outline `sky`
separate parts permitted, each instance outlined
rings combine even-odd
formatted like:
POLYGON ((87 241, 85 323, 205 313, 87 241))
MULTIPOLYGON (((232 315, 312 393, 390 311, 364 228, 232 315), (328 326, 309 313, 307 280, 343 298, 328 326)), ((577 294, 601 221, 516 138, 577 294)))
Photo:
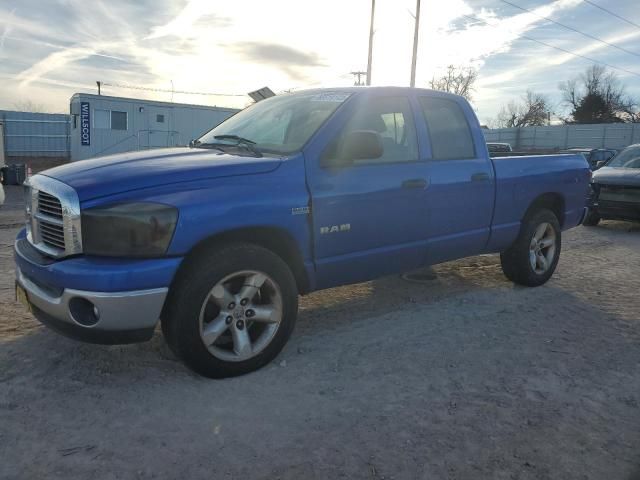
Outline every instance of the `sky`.
MULTIPOLYGON (((70 95, 77 92, 97 93, 96 81, 103 81, 102 93, 109 95, 241 108, 251 102, 245 94, 267 85, 276 92, 309 88, 354 85, 353 71, 366 70, 371 0, 276 0, 266 1, 232 0, 91 0, 0 0, 0 109, 15 109, 29 102, 49 112, 68 112, 70 95), (219 96, 177 92, 223 93, 219 96)), ((593 62, 526 40, 523 35, 622 69, 616 72, 630 94, 640 98, 640 29, 580 0, 508 0, 533 12, 525 12, 500 0, 422 0, 416 81, 416 86, 427 87, 430 79, 442 73, 448 65, 472 67, 479 71, 472 103, 483 123, 489 122, 506 103, 523 95, 528 88, 549 96, 559 112, 563 110, 557 83, 578 76, 593 62), (541 17, 548 17, 617 46, 625 52, 549 22, 541 17)), ((372 85, 409 85, 416 0, 376 0, 372 85)), ((638 0, 590 0, 640 25, 638 0)))

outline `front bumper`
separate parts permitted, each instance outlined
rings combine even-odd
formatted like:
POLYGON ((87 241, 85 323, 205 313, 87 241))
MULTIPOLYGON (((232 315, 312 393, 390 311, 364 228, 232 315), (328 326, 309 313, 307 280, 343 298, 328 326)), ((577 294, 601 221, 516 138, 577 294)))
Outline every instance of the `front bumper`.
POLYGON ((63 289, 59 296, 38 285, 17 269, 16 274, 16 283, 24 290, 29 308, 38 320, 63 334, 76 339, 93 343, 110 344, 133 343, 150 339, 160 315, 169 288, 160 288, 145 290, 122 292, 97 292, 69 289, 63 289))
POLYGON ((591 208, 596 211, 601 218, 614 220, 635 221, 640 221, 640 203, 603 201, 593 202, 591 208))
POLYGON ((16 283, 22 300, 39 321, 68 336, 91 343, 116 344, 139 342, 150 339, 160 316, 170 286, 182 259, 178 258, 143 259, 111 259, 82 256, 56 260, 43 256, 28 243, 23 229, 16 240, 14 250, 16 265, 16 283))

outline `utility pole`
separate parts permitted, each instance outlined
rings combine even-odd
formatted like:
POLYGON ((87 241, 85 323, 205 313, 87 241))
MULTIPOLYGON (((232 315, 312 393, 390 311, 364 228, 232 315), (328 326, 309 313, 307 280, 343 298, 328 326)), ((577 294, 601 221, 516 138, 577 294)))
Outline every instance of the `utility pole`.
POLYGON ((356 80, 355 78, 354 86, 360 86, 364 85, 362 82, 361 77, 367 75, 367 72, 361 71, 351 71, 353 72, 349 72, 356 77, 358 78, 356 80))
POLYGON ((103 82, 99 81, 96 81, 97 86, 98 90, 98 95, 101 95, 101 83, 103 82))
POLYGON ((416 64, 417 58, 418 39, 419 33, 420 6, 421 0, 417 0, 414 27, 414 34, 413 51, 411 68, 411 72, 410 87, 415 87, 416 64))
POLYGON ((371 9, 370 29, 369 36, 368 61, 367 66, 366 85, 369 86, 371 85, 371 80, 372 58, 373 39, 374 31, 374 20, 375 4, 375 0, 372 0, 371 9))

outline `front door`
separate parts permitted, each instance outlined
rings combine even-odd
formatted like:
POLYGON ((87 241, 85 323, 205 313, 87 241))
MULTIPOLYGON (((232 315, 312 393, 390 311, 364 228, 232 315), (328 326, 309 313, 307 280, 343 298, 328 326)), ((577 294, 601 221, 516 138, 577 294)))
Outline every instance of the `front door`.
POLYGON ((426 163, 420 162, 414 117, 409 100, 406 96, 370 97, 356 110, 336 139, 323 155, 339 155, 340 137, 354 130, 373 130, 381 136, 384 152, 380 158, 357 160, 353 165, 322 167, 319 160, 309 177, 312 205, 315 256, 318 288, 366 280, 390 273, 402 271, 417 267, 424 261, 426 233, 425 209, 426 163))

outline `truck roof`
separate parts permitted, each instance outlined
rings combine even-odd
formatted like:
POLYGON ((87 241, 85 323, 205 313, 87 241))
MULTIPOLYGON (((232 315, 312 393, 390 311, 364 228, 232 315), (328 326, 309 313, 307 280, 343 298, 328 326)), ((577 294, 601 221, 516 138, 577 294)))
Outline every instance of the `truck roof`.
POLYGON ((321 92, 339 92, 360 93, 366 91, 385 93, 400 93, 419 92, 446 97, 458 98, 459 99, 464 97, 455 94, 432 89, 411 87, 389 86, 353 86, 349 87, 344 87, 326 88, 328 87, 299 90, 290 93, 295 94, 321 92))

